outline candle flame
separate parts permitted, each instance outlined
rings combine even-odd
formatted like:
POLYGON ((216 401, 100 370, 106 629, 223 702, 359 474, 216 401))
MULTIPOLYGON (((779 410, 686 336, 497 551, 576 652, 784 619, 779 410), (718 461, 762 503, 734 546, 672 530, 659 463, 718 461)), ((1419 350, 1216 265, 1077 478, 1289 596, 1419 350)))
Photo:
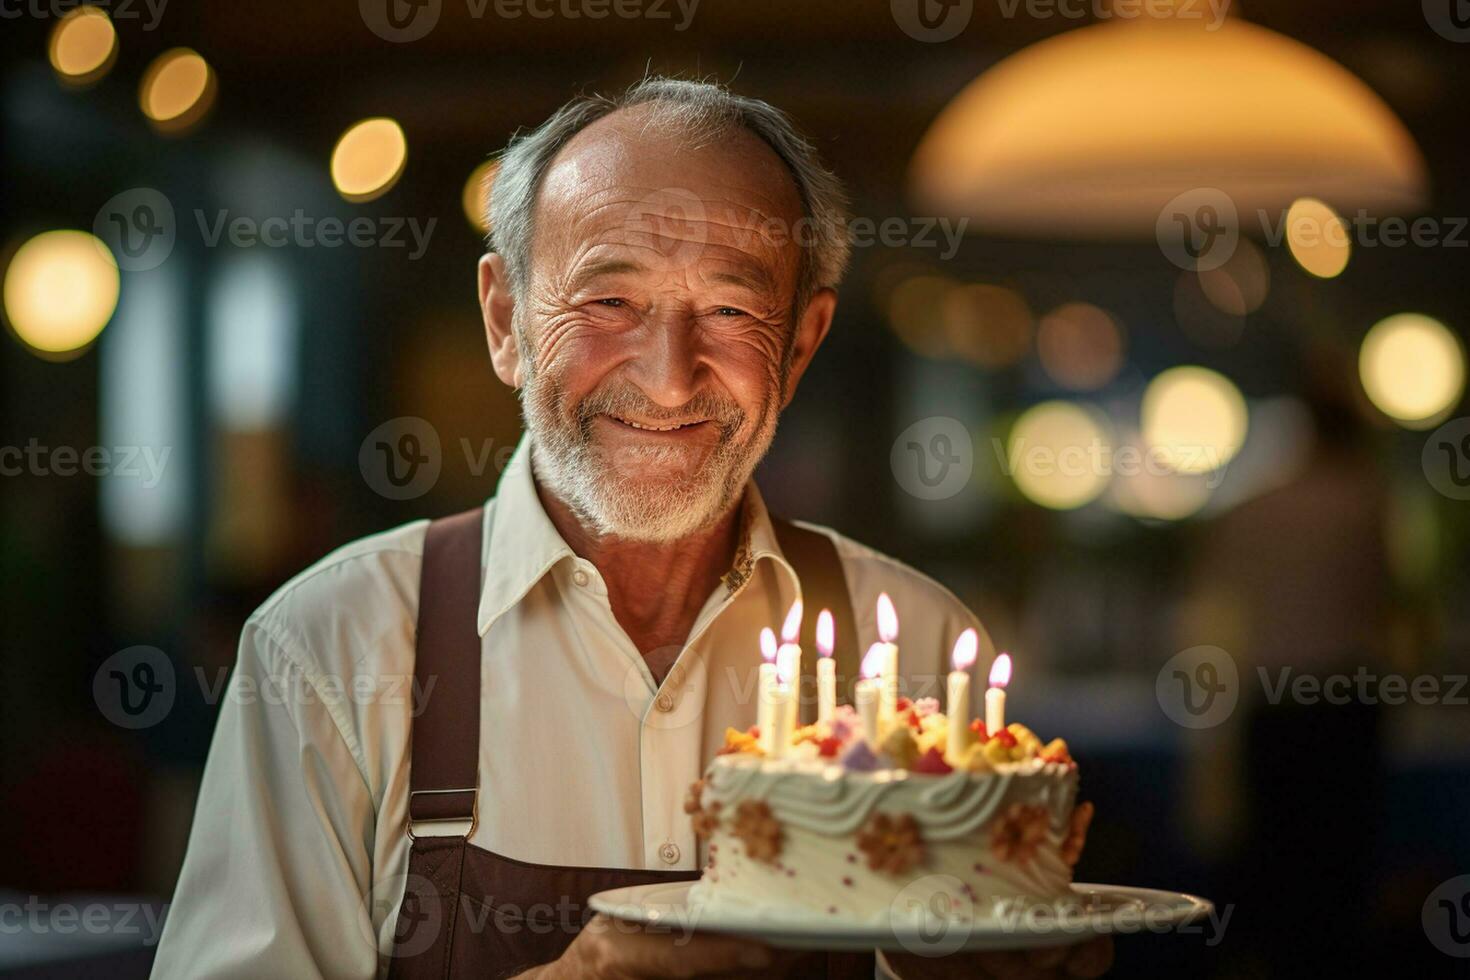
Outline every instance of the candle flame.
POLYGON ((879 638, 886 643, 893 643, 898 637, 898 619, 896 611, 890 598, 886 592, 879 595, 877 602, 877 619, 879 638))
POLYGON ((976 660, 978 648, 978 635, 976 630, 972 628, 966 628, 960 635, 955 644, 952 655, 953 669, 957 671, 968 671, 976 660))
POLYGON ((774 631, 767 627, 760 631, 760 648, 762 657, 765 662, 774 662, 777 654, 777 643, 774 631))
POLYGON ((784 643, 794 643, 798 641, 800 634, 800 628, 803 615, 803 603, 799 597, 791 607, 781 628, 781 638, 784 643))
POLYGON ((878 677, 882 671, 886 657, 885 644, 880 642, 872 645, 864 656, 860 668, 862 676, 866 679, 872 679, 878 677))
POLYGON ((835 645, 835 628, 833 616, 830 610, 824 609, 819 612, 816 627, 816 645, 821 656, 828 657, 832 655, 835 645))
POLYGON ((1002 653, 993 663, 989 677, 989 687, 1005 688, 1011 679, 1012 667, 1012 661, 1009 653, 1002 653))
POLYGON ((799 662, 800 654, 800 648, 792 644, 783 644, 778 651, 776 672, 778 682, 783 685, 790 685, 796 676, 796 667, 799 662))

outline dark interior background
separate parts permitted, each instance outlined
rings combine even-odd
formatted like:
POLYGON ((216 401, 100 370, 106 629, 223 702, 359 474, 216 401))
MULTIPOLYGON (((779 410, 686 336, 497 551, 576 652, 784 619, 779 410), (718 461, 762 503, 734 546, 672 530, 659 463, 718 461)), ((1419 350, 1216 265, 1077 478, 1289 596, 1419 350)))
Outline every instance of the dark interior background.
MULTIPOLYGON (((114 321, 90 349, 64 362, 37 357, 11 335, 0 339, 0 446, 117 446, 111 415, 162 405, 167 480, 110 508, 106 478, 21 472, 0 481, 0 903, 167 900, 180 863, 216 707, 209 694, 230 664, 243 618, 281 582, 332 548, 365 533, 474 505, 494 491, 496 454, 519 437, 518 405, 489 371, 473 290, 483 240, 460 206, 466 178, 518 128, 535 125, 577 91, 619 89, 650 71, 714 78, 790 111, 849 185, 856 215, 908 217, 907 163, 930 122, 961 88, 1005 55, 1086 21, 1009 17, 983 3, 960 38, 921 45, 897 28, 886 1, 702 0, 687 31, 669 21, 473 18, 465 3, 445 0, 437 28, 413 44, 381 41, 350 2, 172 2, 152 29, 118 14, 119 58, 106 77, 82 91, 59 84, 45 57, 55 12, 28 10, 0 29, 0 250, 51 228, 90 229, 102 203, 128 188, 155 187, 170 199, 180 222, 175 251, 158 271, 122 274, 122 302, 175 325, 157 347, 139 353, 114 321), (290 215, 297 207, 314 216, 434 219, 428 248, 209 248, 193 214, 290 215), (232 423, 216 392, 233 370, 210 356, 210 323, 221 304, 291 314, 272 368, 235 379, 275 407, 259 425, 232 423), (162 136, 138 112, 137 83, 153 57, 180 44, 201 52, 218 75, 218 100, 187 134, 162 136), (410 147, 403 178, 378 200, 353 205, 334 192, 326 165, 338 135, 368 115, 397 118, 410 147), (358 454, 373 429, 405 415, 427 419, 442 443, 442 474, 428 493, 401 502, 374 492, 358 454), (175 704, 157 725, 128 731, 101 713, 92 682, 105 659, 138 644, 160 649, 174 667, 175 704), (130 534, 130 506, 161 521, 130 534)), ((1299 671, 1463 677, 1470 668, 1467 503, 1436 493, 1420 466, 1427 433, 1395 427, 1361 396, 1357 346, 1375 321, 1407 309, 1436 317, 1465 339, 1470 310, 1465 247, 1358 249, 1342 277, 1314 280, 1279 246, 1260 245, 1272 275, 1267 302, 1211 343, 1179 321, 1180 272, 1151 243, 1006 240, 970 235, 952 259, 929 247, 858 247, 831 336, 786 417, 760 479, 774 510, 834 526, 939 578, 980 613, 999 647, 1017 655, 1013 715, 1072 744, 1099 815, 1079 879, 1197 891, 1233 913, 1222 936, 1135 936, 1120 941, 1118 976, 1281 977, 1344 966, 1448 976, 1464 967, 1432 944, 1420 914, 1439 883, 1470 870, 1470 715, 1463 702, 1265 709, 1253 651, 1211 601, 1217 585, 1285 603, 1299 631, 1341 632, 1338 617, 1361 617, 1355 648, 1301 662, 1299 671), (1275 479, 1241 502, 1172 521, 1133 518, 1099 501, 1066 513, 1033 504, 1002 471, 994 448, 1023 409, 1059 397, 1121 411, 1161 369, 1198 363, 1229 376, 1252 405, 1251 440, 1271 437, 1271 418, 1308 420, 1275 479), (1033 316, 1077 299, 1106 308, 1125 329, 1125 367, 1103 391, 1075 396, 1050 381, 1025 338, 1014 362, 987 368, 893 329, 894 286, 915 274, 1002 285, 1023 297, 1033 316), (1196 645, 1223 646, 1240 664, 1245 694, 1228 723, 1200 732, 1173 725, 1155 697, 1156 675, 1172 655, 1196 645), (975 475, 960 496, 930 505, 903 491, 889 460, 896 436, 935 415, 962 419, 974 436, 975 475), (1333 523, 1342 496, 1364 502, 1352 521, 1333 523)), ((1368 82, 1407 125, 1429 165, 1433 216, 1470 215, 1463 95, 1470 83, 1470 48, 1428 30, 1418 2, 1286 0, 1246 7, 1245 17, 1320 50, 1368 82)), ((138 935, 45 936, 0 934, 0 967, 22 975, 143 972, 149 952, 138 935)))

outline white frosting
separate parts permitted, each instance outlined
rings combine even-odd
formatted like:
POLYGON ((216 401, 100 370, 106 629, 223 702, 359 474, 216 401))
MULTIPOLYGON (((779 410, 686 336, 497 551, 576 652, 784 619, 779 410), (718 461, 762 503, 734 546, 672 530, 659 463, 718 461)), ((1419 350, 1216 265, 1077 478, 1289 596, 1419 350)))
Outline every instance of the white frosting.
POLYGON ((817 762, 794 760, 772 762, 745 755, 718 756, 706 774, 703 805, 720 804, 720 824, 709 842, 706 872, 690 896, 708 908, 726 902, 769 911, 773 915, 837 915, 847 920, 887 923, 918 908, 950 908, 981 917, 994 914, 997 903, 1022 899, 1048 901, 1068 895, 1072 869, 1060 856, 1077 793, 1076 767, 1036 760, 1004 767, 998 772, 931 775, 900 770, 856 772, 817 762), (924 846, 924 860, 900 876, 870 870, 855 836, 875 813, 913 816, 924 846), (1044 807, 1048 816, 1046 835, 1028 862, 1002 861, 991 850, 992 821, 1015 803, 1044 807), (765 801, 782 827, 782 850, 774 864, 751 860, 731 831, 738 804, 751 799, 765 801))

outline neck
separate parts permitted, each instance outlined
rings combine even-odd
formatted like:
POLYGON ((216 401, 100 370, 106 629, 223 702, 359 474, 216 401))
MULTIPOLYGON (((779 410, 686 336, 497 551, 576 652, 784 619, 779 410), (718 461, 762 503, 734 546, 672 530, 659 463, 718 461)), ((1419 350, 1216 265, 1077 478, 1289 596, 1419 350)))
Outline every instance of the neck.
POLYGON ((672 542, 636 541, 597 533, 587 528, 569 506, 538 482, 536 491, 549 518, 573 553, 595 565, 605 581, 614 616, 644 657, 656 679, 661 681, 687 640, 700 610, 733 563, 739 529, 740 502, 708 527, 672 542))

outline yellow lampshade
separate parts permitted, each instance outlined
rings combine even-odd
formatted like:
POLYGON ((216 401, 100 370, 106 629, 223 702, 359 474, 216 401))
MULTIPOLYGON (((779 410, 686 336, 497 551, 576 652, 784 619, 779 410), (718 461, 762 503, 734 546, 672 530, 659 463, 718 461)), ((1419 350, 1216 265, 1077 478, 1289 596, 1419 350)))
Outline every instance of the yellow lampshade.
POLYGON ((1242 222, 1254 222, 1257 209, 1270 211, 1273 227, 1293 200, 1312 196, 1347 214, 1361 208, 1399 213, 1419 208, 1427 197, 1425 167, 1417 146, 1400 121, 1367 85, 1324 55, 1285 36, 1232 17, 1215 24, 1179 16, 1112 20, 1059 35, 1015 53, 978 77, 941 112, 914 153, 910 178, 916 206, 926 213, 969 216, 976 230, 1068 238, 1151 237, 1163 206, 1179 195, 1207 186, 1230 196, 1242 222))

